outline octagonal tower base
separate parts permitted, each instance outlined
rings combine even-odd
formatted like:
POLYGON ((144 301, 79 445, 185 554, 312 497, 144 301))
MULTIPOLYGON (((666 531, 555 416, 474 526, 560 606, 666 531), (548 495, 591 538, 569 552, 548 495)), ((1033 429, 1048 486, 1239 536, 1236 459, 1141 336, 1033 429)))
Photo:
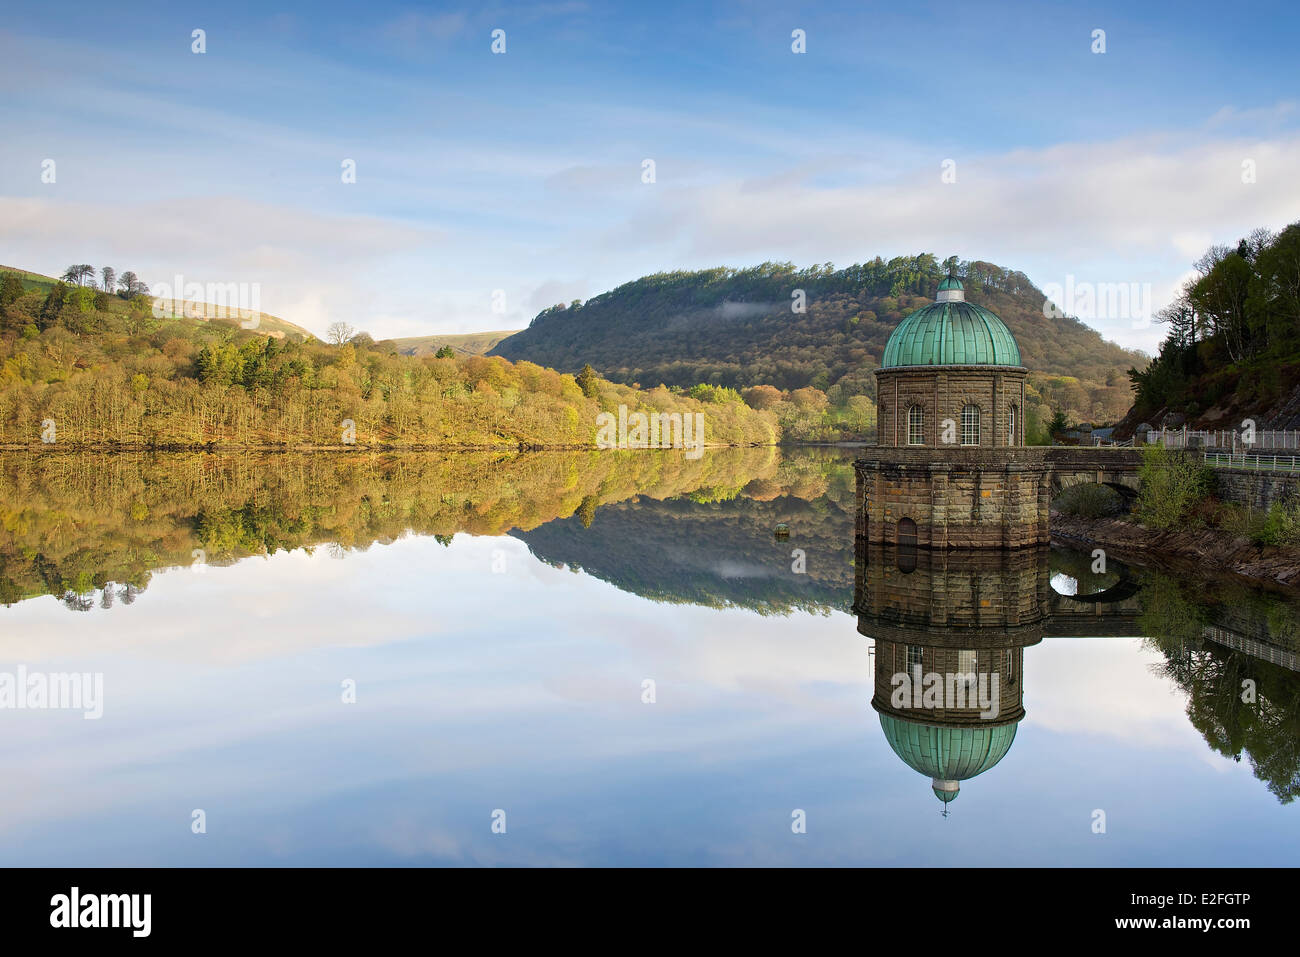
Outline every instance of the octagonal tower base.
POLYGON ((857 483, 857 535, 867 543, 942 548, 996 547, 1015 548, 1048 543, 1051 469, 1041 448, 904 448, 877 447, 865 449, 855 464, 857 483))

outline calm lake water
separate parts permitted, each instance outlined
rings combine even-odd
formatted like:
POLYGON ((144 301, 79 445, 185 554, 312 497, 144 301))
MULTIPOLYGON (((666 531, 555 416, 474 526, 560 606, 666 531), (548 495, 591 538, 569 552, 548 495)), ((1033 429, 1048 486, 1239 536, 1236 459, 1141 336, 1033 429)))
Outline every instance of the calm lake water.
POLYGON ((1300 838, 1300 667, 1296 603, 1227 581, 1111 564, 1094 573, 1091 556, 1053 549, 1006 556, 854 550, 852 461, 847 453, 758 449, 711 453, 693 462, 676 453, 492 455, 0 455, 0 674, 102 674, 102 718, 71 709, 1 709, 0 860, 9 865, 1293 865, 1300 838), (913 665, 948 660, 1002 676, 1001 713, 981 723, 910 703, 895 709, 883 681, 913 665))

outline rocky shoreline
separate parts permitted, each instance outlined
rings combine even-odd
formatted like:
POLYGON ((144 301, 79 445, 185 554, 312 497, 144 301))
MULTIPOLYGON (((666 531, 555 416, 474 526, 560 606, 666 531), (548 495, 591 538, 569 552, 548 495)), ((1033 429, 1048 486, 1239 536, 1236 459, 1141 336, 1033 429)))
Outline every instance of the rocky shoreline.
POLYGON ((1200 574, 1228 572, 1251 580, 1294 588, 1300 587, 1300 549, 1259 545, 1208 527, 1160 531, 1149 529, 1126 517, 1088 519, 1069 516, 1053 511, 1051 515, 1051 537, 1065 544, 1085 544, 1099 546, 1118 558, 1173 567, 1183 567, 1200 574))

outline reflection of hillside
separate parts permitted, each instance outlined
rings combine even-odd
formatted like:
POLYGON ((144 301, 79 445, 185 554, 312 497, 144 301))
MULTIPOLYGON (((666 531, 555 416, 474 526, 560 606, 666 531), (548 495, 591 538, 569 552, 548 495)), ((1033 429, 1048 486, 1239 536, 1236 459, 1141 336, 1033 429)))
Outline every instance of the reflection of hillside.
POLYGON ((809 500, 785 495, 762 501, 742 496, 706 503, 687 498, 656 502, 624 502, 599 509, 588 528, 576 517, 514 534, 542 561, 576 567, 619 588, 658 601, 691 603, 715 607, 741 606, 767 613, 787 613, 796 609, 814 611, 849 610, 853 586, 851 497, 841 504, 826 494, 809 500), (806 565, 803 574, 792 570, 794 549, 803 549, 806 565), (776 542, 773 531, 778 523, 788 525, 789 539, 776 542))
POLYGON ((409 532, 446 536, 461 532, 495 536, 513 529, 528 529, 577 513, 590 517, 596 508, 640 496, 654 500, 694 493, 712 499, 729 496, 751 483, 779 481, 783 470, 779 454, 771 448, 717 450, 693 461, 678 453, 559 452, 504 456, 485 453, 447 454, 97 454, 18 453, 0 456, 0 603, 43 594, 63 596, 71 607, 84 607, 86 596, 112 582, 122 587, 105 595, 130 599, 147 584, 152 569, 205 561, 221 564, 281 550, 325 544, 354 548, 392 541, 409 532))

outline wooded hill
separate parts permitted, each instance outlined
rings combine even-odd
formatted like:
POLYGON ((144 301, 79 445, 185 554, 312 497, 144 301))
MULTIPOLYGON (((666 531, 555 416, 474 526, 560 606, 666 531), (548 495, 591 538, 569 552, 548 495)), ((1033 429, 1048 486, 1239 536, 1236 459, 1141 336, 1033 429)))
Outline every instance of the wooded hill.
MULTIPOLYGON (((710 383, 738 388, 766 384, 787 391, 809 386, 825 391, 833 407, 854 394, 874 398, 874 375, 890 333, 906 315, 933 301, 945 269, 932 254, 886 260, 878 259, 836 270, 829 264, 798 269, 789 263, 768 263, 744 269, 721 268, 652 274, 585 301, 554 306, 539 313, 529 327, 500 342, 490 354, 531 361, 571 373, 587 362, 608 379, 644 385, 710 383), (807 306, 802 313, 792 310, 794 291, 803 289, 807 306)), ((1111 421, 1123 415, 1133 398, 1126 370, 1145 367, 1147 356, 1114 345, 1077 319, 1044 316, 1045 295, 1023 274, 984 261, 958 263, 968 299, 996 312, 1016 336, 1040 407, 1064 411, 1069 421, 1111 421)))
POLYGON ((1170 330, 1156 359, 1144 370, 1135 370, 1131 376, 1135 389, 1134 405, 1119 431, 1129 435, 1139 423, 1179 425, 1217 429, 1236 429, 1249 417, 1262 429, 1300 429, 1300 222, 1275 233, 1259 228, 1233 246, 1212 246, 1195 264, 1195 273, 1186 283, 1175 301, 1156 315, 1170 330))

